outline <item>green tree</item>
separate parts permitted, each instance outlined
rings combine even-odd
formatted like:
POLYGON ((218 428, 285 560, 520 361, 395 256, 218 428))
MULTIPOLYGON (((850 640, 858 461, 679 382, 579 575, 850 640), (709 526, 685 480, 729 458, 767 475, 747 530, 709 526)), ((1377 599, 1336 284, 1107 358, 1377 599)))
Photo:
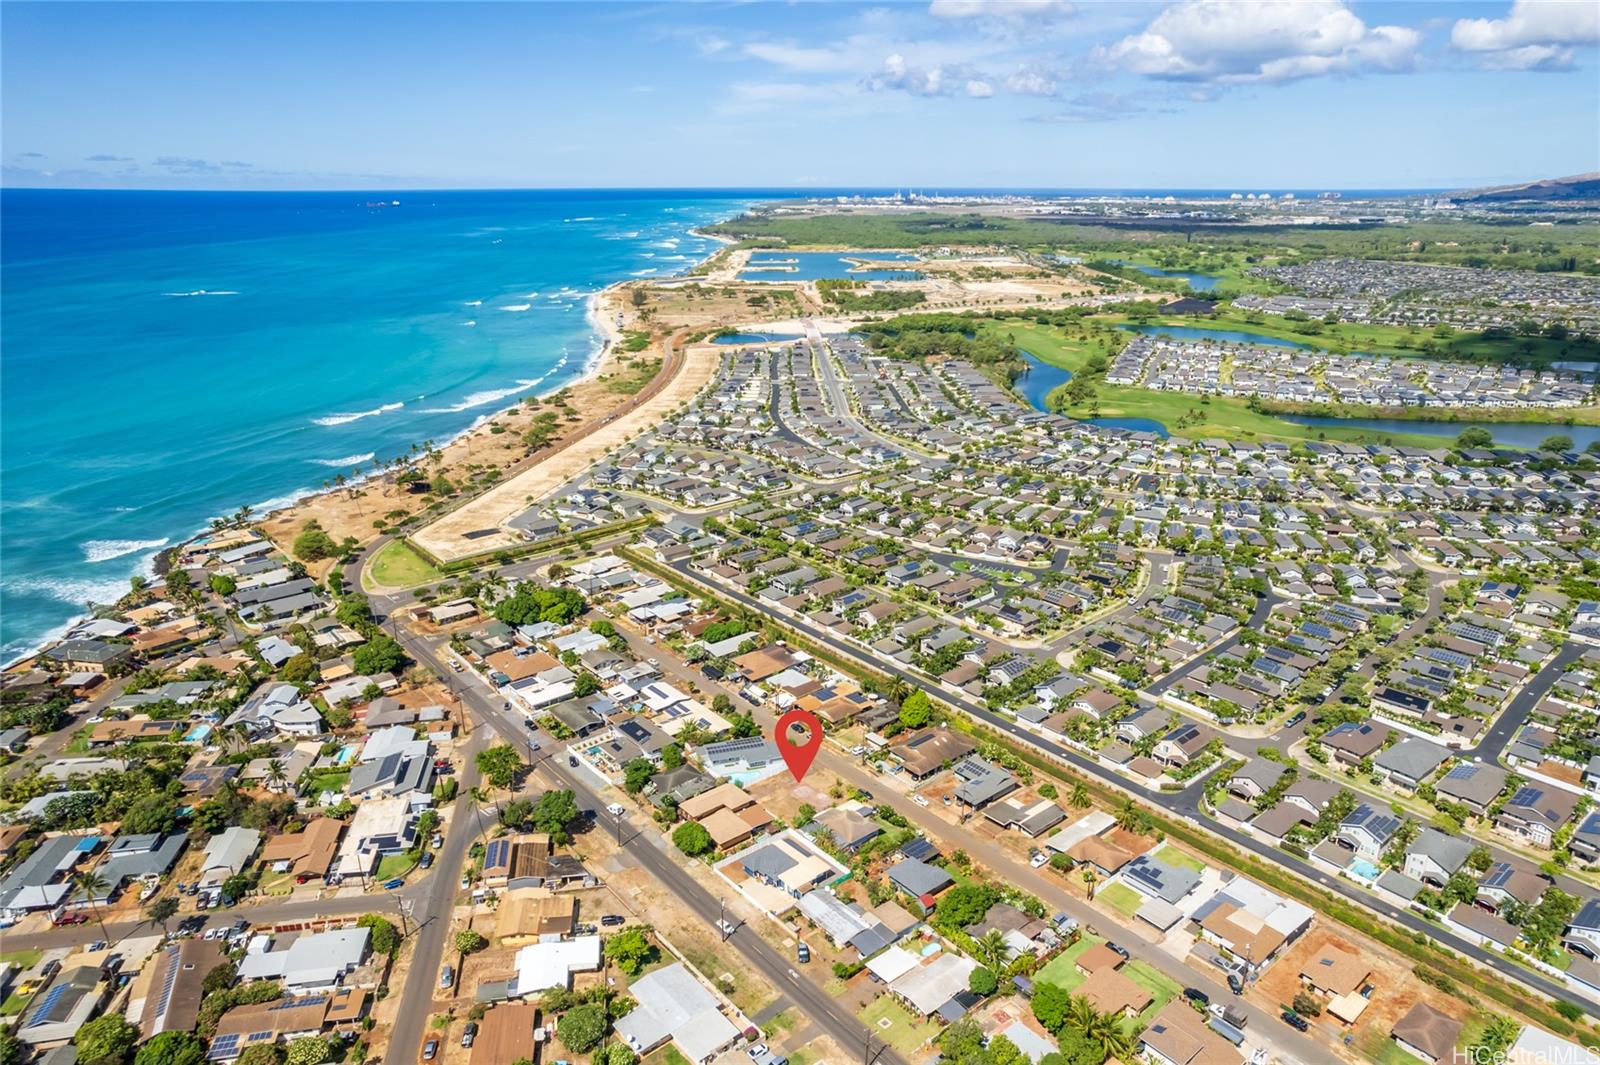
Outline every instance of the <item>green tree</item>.
POLYGON ((1000 896, 998 889, 986 883, 968 883, 958 885, 946 891, 935 905, 934 923, 943 929, 952 930, 963 929, 981 921, 1000 896))
POLYGON ((125 1060, 137 1043, 140 1032, 119 1013, 109 1013, 84 1023, 77 1031, 74 1038, 79 1058, 85 1062, 115 1062, 125 1060))
POLYGON ((225 990, 233 986, 237 979, 237 971, 233 962, 225 960, 211 968, 203 979, 201 987, 202 999, 216 992, 225 990))
POLYGON ((26 1052, 22 1043, 7 1030, 0 1030, 0 1065, 21 1065, 26 1052))
POLYGON ((1059 1032, 1064 1028, 1070 1003, 1070 995, 1058 985, 1041 981, 1035 985, 1031 1006, 1035 1018, 1049 1031, 1053 1033, 1059 1032))
POLYGON ((494 609, 495 619, 514 625, 526 625, 542 621, 558 624, 567 624, 577 619, 588 607, 580 592, 570 588, 546 588, 527 582, 519 582, 510 596, 497 603, 494 609))
POLYGON ((301 1037, 288 1043, 285 1056, 286 1065, 319 1065, 329 1059, 330 1049, 326 1041, 320 1037, 301 1037))
POLYGON ((200 1065, 205 1061, 206 1049, 202 1040, 187 1032, 169 1031, 158 1034, 140 1047, 134 1058, 134 1065, 200 1065))
POLYGON ((624 785, 628 794, 635 795, 642 791, 655 773, 655 764, 648 758, 641 757, 629 761, 624 767, 624 785))
POLYGON ((1460 432, 1456 439, 1456 446, 1463 450, 1489 447, 1493 445, 1493 436, 1489 430, 1478 427, 1471 427, 1460 432))
POLYGON ((802 827, 812 822, 816 815, 816 810, 810 803, 802 803, 797 810, 794 822, 796 827, 802 827))
POLYGON ((478 769, 488 780, 493 787, 510 788, 524 765, 515 747, 509 744, 497 744, 479 752, 475 757, 475 763, 478 769))
POLYGON ((580 671, 574 681, 574 695, 579 698, 584 698, 594 694, 600 690, 601 686, 599 680, 592 674, 587 671, 580 671))
POLYGON ((1539 445, 1539 450, 1551 452, 1564 452, 1571 451, 1573 447, 1573 439, 1570 435, 1556 434, 1544 438, 1539 445))
POLYGON ((122 815, 119 831, 132 835, 153 834, 167 835, 175 831, 177 827, 177 801, 163 792, 143 796, 135 800, 122 815))
POLYGON ((598 1003, 585 1003, 569 1010, 563 1014, 557 1023, 557 1034, 563 1044, 575 1053, 584 1054, 596 1047, 604 1036, 608 1023, 603 1006, 598 1003))
POLYGON ((371 676, 381 673, 393 673, 399 670, 407 659, 404 650, 392 637, 378 633, 352 653, 352 665, 356 672, 364 676, 371 676))
POLYGON ((385 917, 379 914, 369 913, 358 918, 357 926, 369 929, 369 944, 372 952, 391 957, 399 947, 401 938, 398 929, 385 917))
POLYGON ((713 848, 713 841, 708 831, 697 822, 685 822, 674 831, 672 837, 673 843, 684 853, 692 857, 704 854, 713 848))
POLYGON ((306 562, 314 562, 334 557, 339 553, 339 546, 323 528, 317 520, 312 519, 296 537, 292 545, 292 550, 295 557, 306 562))
POLYGON ((969 988, 973 993, 986 997, 993 994, 998 986, 998 979, 993 971, 984 967, 980 967, 969 973, 969 988))
POLYGON ((311 682, 318 674, 317 662, 310 654, 302 652, 289 658, 279 670, 279 676, 286 683, 301 685, 311 682))
POLYGON ((473 929, 461 929, 455 934, 454 945, 457 952, 463 955, 473 954, 488 946, 488 940, 480 933, 473 929))
POLYGON ((573 791, 569 789, 547 791, 536 801, 529 818, 536 830, 550 835, 553 841, 563 844, 571 839, 567 828, 580 816, 573 791))
POLYGON ((175 896, 161 896, 154 900, 146 912, 147 919, 153 923, 158 924, 165 928, 167 921, 177 913, 179 908, 179 902, 175 896))
POLYGON ((604 955, 629 976, 636 975, 656 955, 656 950, 649 937, 645 928, 641 926, 632 926, 610 937, 605 944, 604 955))
POLYGON ((905 699, 899 710, 899 724, 908 729, 916 729, 924 727, 931 722, 933 715, 932 701, 924 691, 918 689, 905 699))
POLYGON ((603 1063, 599 1063, 597 1058, 597 1065, 637 1065, 638 1057, 628 1045, 619 1040, 612 1043, 606 1048, 603 1063))

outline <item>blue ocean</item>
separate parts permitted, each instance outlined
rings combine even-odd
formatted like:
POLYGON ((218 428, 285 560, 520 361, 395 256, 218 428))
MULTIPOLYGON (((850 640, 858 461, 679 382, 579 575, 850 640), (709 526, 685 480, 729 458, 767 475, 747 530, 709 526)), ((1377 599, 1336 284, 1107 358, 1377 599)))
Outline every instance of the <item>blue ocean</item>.
POLYGON ((586 313, 588 295, 617 280, 678 274, 712 251, 716 243, 689 231, 779 192, 590 191, 247 193, 0 190, 0 290, 0 661, 10 661, 84 612, 86 602, 117 599, 161 547, 181 541, 244 504, 264 509, 430 439, 441 443, 524 393, 548 391, 582 373, 598 346, 586 313))

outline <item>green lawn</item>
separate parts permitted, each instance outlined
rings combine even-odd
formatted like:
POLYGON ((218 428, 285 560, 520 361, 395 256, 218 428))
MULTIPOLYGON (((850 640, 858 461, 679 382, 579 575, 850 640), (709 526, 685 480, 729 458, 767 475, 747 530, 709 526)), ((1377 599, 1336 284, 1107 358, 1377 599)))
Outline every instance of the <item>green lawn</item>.
POLYGON ((0 953, 0 963, 14 965, 21 973, 34 967, 43 959, 43 949, 32 949, 0 953))
POLYGON ((342 793, 350 775, 350 770, 324 770, 316 773, 307 778, 304 794, 313 798, 319 795, 324 791, 331 791, 335 793, 342 793))
POLYGON ((1096 898, 1106 903, 1130 919, 1135 916, 1146 900, 1136 891, 1121 883, 1112 883, 1097 891, 1096 898))
POLYGON ((906 1059, 915 1058, 917 1050, 939 1033, 939 1026, 914 1017, 905 1006, 888 994, 884 994, 858 1012, 858 1016, 872 1035, 889 1043, 906 1059))
POLYGON ((1180 994, 1183 988, 1179 983, 1141 960, 1132 960, 1122 966, 1119 971, 1133 982, 1149 991, 1153 997, 1151 1005, 1133 1019, 1124 1022, 1131 1034, 1146 1026, 1154 1015, 1180 994))
POLYGON ((388 543, 376 554, 363 572, 364 584, 369 577, 372 584, 387 587, 413 587, 440 578, 443 574, 401 538, 388 543))
POLYGON ((1054 984, 1069 992, 1074 991, 1086 977, 1076 968, 1076 961, 1086 950, 1104 941, 1097 937, 1085 935, 1058 954, 1033 974, 1035 982, 1044 982, 1054 984))
POLYGON ((395 877, 405 876, 415 865, 417 860, 416 856, 405 852, 388 855, 381 859, 372 880, 380 884, 395 877))
POLYGON ((1156 852, 1156 857, 1170 864, 1175 866, 1188 868, 1196 872, 1203 872, 1205 866, 1203 862, 1196 858, 1169 845, 1156 852))
POLYGON ((1356 1046, 1365 1057, 1379 1065, 1424 1065, 1420 1059, 1403 1050, 1383 1031, 1370 1025, 1363 1034, 1357 1039, 1356 1046))

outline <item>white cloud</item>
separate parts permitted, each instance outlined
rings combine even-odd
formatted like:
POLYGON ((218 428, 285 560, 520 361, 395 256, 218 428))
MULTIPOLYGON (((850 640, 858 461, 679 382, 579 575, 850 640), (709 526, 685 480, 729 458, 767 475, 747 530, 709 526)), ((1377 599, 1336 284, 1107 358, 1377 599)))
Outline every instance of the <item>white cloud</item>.
POLYGON ((1227 83, 1277 82, 1328 74, 1371 70, 1393 72, 1412 68, 1421 36, 1416 30, 1398 26, 1368 26, 1340 0, 1264 0, 1252 3, 1236 3, 1231 0, 1186 0, 1163 10, 1144 31, 1095 50, 1094 59, 1101 64, 1156 78, 1227 83))
POLYGON ((807 47, 791 43, 769 42, 753 42, 745 45, 743 51, 747 56, 765 61, 792 71, 807 73, 837 72, 857 68, 855 58, 847 49, 836 47, 807 47))
POLYGON ((708 56, 718 54, 731 46, 731 42, 723 38, 715 36, 707 36, 696 40, 696 47, 700 54, 708 56))
POLYGON ((1043 96, 1051 96, 1057 93, 1059 86, 1055 77, 1037 70, 1023 69, 1008 75, 1005 81, 1005 86, 1008 91, 1020 95, 1043 96))
POLYGON ((1481 65, 1490 69, 1513 70, 1544 70, 1565 69, 1571 66, 1575 55, 1573 46, 1590 46, 1600 43, 1600 5, 1590 0, 1516 0, 1504 19, 1459 19, 1451 29, 1451 44, 1459 50, 1477 54, 1481 65))
POLYGON ((922 66, 913 65, 899 52, 888 55, 877 73, 864 80, 863 86, 870 91, 901 91, 911 95, 929 97, 955 95, 965 95, 976 98, 986 98, 995 94, 992 84, 975 70, 962 64, 922 66))
POLYGON ((1076 4, 1063 0, 931 0, 928 13, 937 18, 950 20, 993 19, 1017 22, 1032 19, 1067 17, 1077 12, 1076 4))

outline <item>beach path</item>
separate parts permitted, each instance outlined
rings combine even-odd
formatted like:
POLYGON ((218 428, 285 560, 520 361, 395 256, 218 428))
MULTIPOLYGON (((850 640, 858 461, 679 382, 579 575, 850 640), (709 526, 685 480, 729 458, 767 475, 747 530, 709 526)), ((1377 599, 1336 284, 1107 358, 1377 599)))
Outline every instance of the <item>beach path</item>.
POLYGON ((666 338, 662 369, 644 390, 607 414, 598 416, 565 446, 414 533, 409 539, 443 563, 525 544, 519 532, 505 527, 504 523, 599 461, 609 451, 659 422, 664 416, 696 395, 714 376, 725 350, 713 344, 682 345, 680 337, 666 338))

